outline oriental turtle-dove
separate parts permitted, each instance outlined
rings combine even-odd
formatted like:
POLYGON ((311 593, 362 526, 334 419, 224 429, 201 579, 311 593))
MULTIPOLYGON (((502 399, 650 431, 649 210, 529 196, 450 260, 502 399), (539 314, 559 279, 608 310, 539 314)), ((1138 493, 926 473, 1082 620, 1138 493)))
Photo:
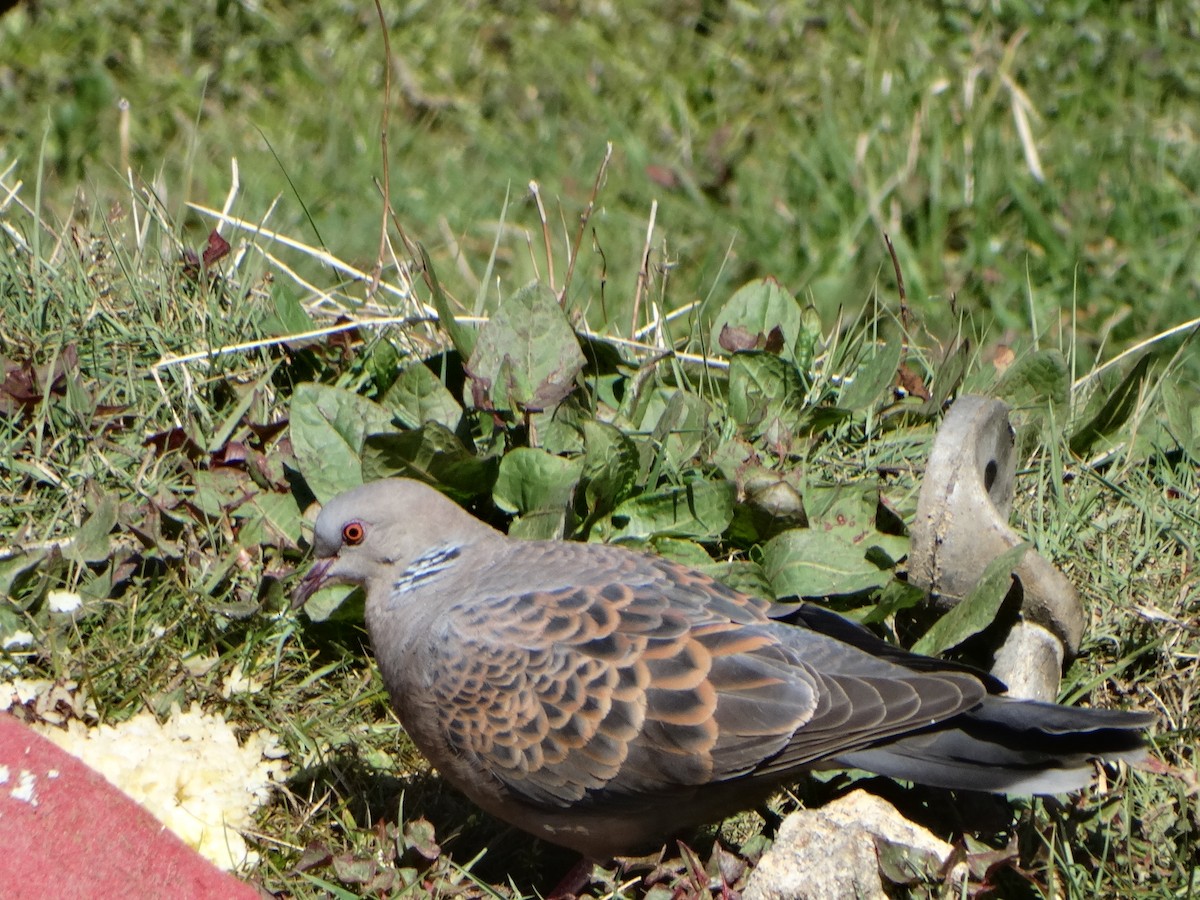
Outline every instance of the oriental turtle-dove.
POLYGON ((750 807, 809 768, 854 767, 935 786, 1012 793, 1058 793, 1088 784, 1095 758, 1133 760, 1146 754, 1141 729, 1153 720, 1148 713, 1075 708, 999 696, 1003 686, 985 673, 894 648, 848 620, 809 604, 776 604, 732 590, 700 572, 660 558, 611 545, 509 539, 425 484, 395 478, 352 489, 326 503, 315 524, 315 563, 295 593, 297 607, 325 583, 353 583, 366 589, 366 625, 392 702, 412 740, 445 777, 485 810, 529 832, 598 860, 660 843, 674 833, 750 807))

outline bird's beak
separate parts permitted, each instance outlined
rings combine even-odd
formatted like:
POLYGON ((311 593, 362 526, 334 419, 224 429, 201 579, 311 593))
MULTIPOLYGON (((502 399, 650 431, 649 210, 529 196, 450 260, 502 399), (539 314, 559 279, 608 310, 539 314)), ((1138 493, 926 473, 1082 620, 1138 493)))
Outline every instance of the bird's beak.
POLYGON ((291 609, 296 610, 303 606, 313 594, 325 584, 328 579, 328 570, 336 560, 337 556, 330 556, 316 561, 303 579, 292 592, 291 609))

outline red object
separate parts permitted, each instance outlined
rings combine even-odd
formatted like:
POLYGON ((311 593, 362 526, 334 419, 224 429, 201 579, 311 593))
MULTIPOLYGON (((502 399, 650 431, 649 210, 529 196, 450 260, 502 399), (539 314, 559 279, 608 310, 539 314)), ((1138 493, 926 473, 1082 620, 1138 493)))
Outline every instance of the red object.
POLYGON ((0 894, 11 900, 94 898, 220 898, 226 900, 261 898, 258 891, 230 876, 193 851, 148 812, 86 764, 35 733, 9 714, 0 713, 0 777, 0 817, 0 894))

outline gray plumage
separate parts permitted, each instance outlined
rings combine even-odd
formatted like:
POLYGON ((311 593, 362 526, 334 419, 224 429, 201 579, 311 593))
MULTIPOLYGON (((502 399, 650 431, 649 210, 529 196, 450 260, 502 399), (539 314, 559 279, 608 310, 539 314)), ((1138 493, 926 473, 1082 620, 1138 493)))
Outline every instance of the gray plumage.
POLYGON ((413 741, 440 772, 482 808, 525 830, 598 859, 643 848, 684 829, 747 808, 809 768, 855 767, 936 786, 1015 793, 1058 793, 1088 784, 1096 758, 1131 760, 1146 754, 1140 729, 1153 719, 1146 713, 1080 709, 997 697, 998 684, 986 674, 893 648, 843 618, 807 605, 777 605, 739 593, 688 567, 611 545, 513 540, 474 518, 432 488, 408 479, 390 479, 351 490, 328 502, 315 523, 315 564, 295 593, 296 606, 324 583, 352 583, 366 589, 366 625, 393 705, 413 741))

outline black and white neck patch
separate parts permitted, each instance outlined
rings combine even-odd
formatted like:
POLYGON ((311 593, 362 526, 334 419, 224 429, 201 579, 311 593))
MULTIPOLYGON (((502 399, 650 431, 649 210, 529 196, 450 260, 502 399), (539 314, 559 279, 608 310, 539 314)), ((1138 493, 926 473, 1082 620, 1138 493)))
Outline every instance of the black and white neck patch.
POLYGON ((394 593, 398 595, 429 585, 461 555, 461 547, 454 545, 447 545, 432 548, 413 561, 400 575, 393 585, 394 593))

